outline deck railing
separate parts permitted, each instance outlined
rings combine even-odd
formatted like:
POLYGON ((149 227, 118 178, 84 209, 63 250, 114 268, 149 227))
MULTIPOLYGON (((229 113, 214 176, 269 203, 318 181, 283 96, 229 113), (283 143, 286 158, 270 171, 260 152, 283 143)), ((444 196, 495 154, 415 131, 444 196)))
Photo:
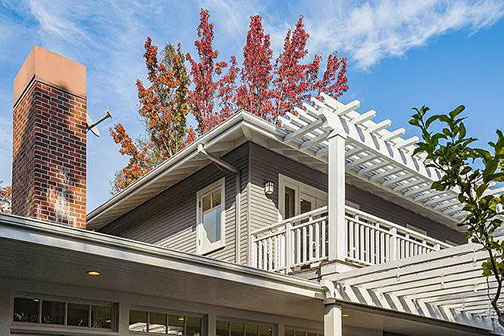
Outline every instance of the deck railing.
MULTIPOLYGON (((261 269, 286 273, 304 266, 311 266, 317 263, 328 259, 328 224, 327 207, 322 207, 252 232, 251 240, 253 265, 261 269)), ((447 244, 429 237, 425 235, 348 206, 345 215, 346 229, 347 261, 362 265, 372 265, 422 254, 451 246, 447 244)))
POLYGON ((293 268, 311 264, 322 260, 327 259, 327 207, 323 207, 318 209, 296 216, 270 226, 263 228, 252 233, 252 249, 253 265, 259 268, 272 271, 288 272, 293 268))

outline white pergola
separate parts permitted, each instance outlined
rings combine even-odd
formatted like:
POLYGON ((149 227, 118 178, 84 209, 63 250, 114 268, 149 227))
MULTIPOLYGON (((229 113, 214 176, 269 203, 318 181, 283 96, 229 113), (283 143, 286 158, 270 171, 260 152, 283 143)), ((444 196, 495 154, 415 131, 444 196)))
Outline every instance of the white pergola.
MULTIPOLYGON (((501 335, 504 331, 495 319, 495 314, 491 306, 489 297, 496 292, 496 283, 492 277, 487 278, 482 275, 482 262, 488 258, 488 252, 482 249, 481 245, 470 243, 465 245, 455 247, 414 257, 342 273, 335 276, 335 297, 340 300, 363 304, 436 319, 481 327, 492 330, 501 335)), ((503 297, 499 303, 504 304, 503 297)))
MULTIPOLYGON (((346 172, 366 181, 400 197, 411 201, 427 209, 456 222, 463 218, 465 214, 454 190, 448 190, 440 192, 431 189, 431 183, 440 177, 440 172, 434 169, 425 167, 423 156, 412 154, 419 137, 402 138, 405 133, 405 128, 390 130, 391 121, 387 119, 380 122, 372 121, 376 114, 374 110, 361 113, 356 110, 360 107, 360 102, 356 100, 344 104, 323 93, 320 99, 312 98, 313 106, 305 103, 302 109, 296 108, 297 115, 289 113, 284 117, 280 117, 281 125, 277 130, 283 138, 283 142, 300 151, 325 163, 329 162, 329 146, 331 137, 339 136, 345 139, 344 143, 345 155, 344 154, 346 172)), ((504 192, 504 188, 495 188, 487 192, 492 194, 504 192)))

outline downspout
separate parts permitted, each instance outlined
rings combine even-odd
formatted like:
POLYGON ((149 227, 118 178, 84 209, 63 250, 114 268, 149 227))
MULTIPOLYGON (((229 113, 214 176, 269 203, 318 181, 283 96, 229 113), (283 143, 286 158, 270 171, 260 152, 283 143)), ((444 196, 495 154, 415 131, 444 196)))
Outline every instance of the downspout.
POLYGON ((241 215, 240 210, 241 206, 240 177, 240 171, 232 165, 226 162, 221 159, 210 154, 205 150, 203 144, 198 144, 198 153, 205 155, 209 159, 218 165, 235 174, 235 238, 235 263, 240 264, 241 236, 241 215))

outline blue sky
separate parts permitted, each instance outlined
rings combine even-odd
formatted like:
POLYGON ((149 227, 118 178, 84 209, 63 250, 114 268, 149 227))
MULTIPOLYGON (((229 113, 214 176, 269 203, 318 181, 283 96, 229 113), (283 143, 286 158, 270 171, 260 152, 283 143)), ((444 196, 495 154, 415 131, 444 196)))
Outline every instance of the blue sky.
POLYGON ((413 106, 427 105, 437 112, 445 112, 460 104, 466 104, 469 130, 484 143, 492 139, 496 128, 504 129, 504 2, 500 0, 474 1, 321 1, 169 1, 150 3, 146 1, 84 1, 56 0, 18 1, 0 0, 0 180, 10 184, 11 169, 12 107, 12 80, 34 44, 43 46, 86 65, 88 73, 87 81, 88 113, 96 119, 108 106, 115 117, 101 125, 102 138, 88 137, 88 212, 110 197, 110 183, 116 170, 121 168, 125 161, 106 131, 113 123, 121 122, 133 135, 143 131, 138 117, 135 80, 144 78, 143 44, 147 36, 151 36, 157 45, 167 42, 181 42, 185 51, 193 52, 200 7, 209 9, 216 27, 215 45, 225 60, 231 54, 240 58, 250 15, 262 14, 267 31, 271 34, 274 51, 280 50, 285 32, 294 25, 299 15, 304 15, 307 29, 311 36, 309 44, 310 53, 325 55, 335 50, 349 59, 349 92, 340 99, 344 102, 356 99, 361 101, 361 111, 377 110, 376 120, 392 119, 392 128, 406 127, 408 137, 417 134, 407 123, 413 106))

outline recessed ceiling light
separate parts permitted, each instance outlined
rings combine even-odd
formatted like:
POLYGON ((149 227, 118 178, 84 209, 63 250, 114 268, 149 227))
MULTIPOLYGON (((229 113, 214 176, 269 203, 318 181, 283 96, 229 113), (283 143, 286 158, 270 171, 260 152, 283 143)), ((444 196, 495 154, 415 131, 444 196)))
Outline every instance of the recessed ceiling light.
POLYGON ((349 317, 349 314, 342 314, 342 317, 349 317))
POLYGON ((88 271, 87 274, 91 276, 99 276, 101 273, 97 271, 88 271))

